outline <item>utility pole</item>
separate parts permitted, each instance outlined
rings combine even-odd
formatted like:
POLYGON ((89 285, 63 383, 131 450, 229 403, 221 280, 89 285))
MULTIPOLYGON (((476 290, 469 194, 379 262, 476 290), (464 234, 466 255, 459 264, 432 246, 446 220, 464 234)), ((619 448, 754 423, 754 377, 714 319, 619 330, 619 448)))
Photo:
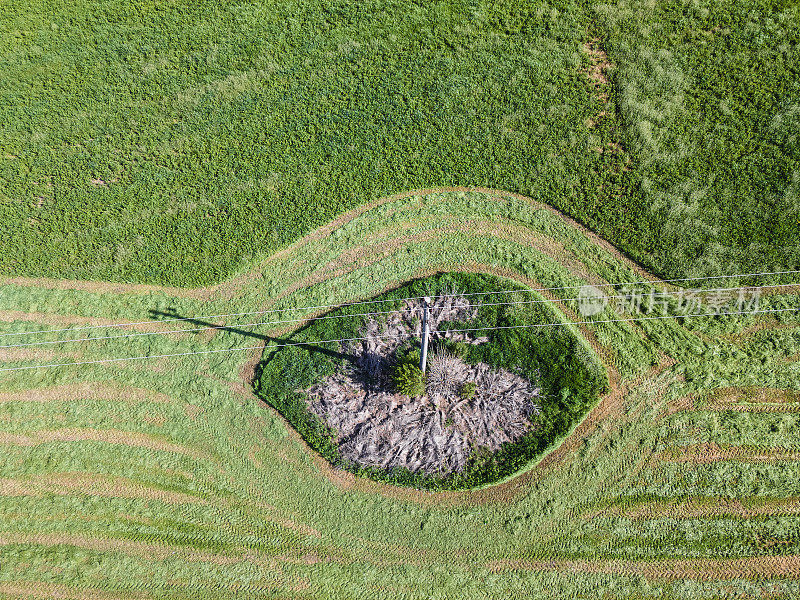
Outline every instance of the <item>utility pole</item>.
POLYGON ((426 370, 427 354, 428 346, 429 328, 428 299, 426 296, 423 300, 423 312, 422 335, 422 345, 420 363, 420 369, 424 375, 426 370))

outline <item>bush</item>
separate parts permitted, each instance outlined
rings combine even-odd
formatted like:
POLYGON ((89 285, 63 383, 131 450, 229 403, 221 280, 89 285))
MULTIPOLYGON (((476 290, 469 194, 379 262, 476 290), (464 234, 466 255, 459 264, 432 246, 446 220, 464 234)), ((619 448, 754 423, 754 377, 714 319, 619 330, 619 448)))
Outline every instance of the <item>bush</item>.
POLYGON ((449 348, 452 353, 457 357, 463 360, 466 360, 469 353, 470 347, 468 343, 461 341, 460 341, 449 344, 449 348))
POLYGON ((475 397, 476 389, 476 382, 465 382, 461 387, 459 394, 461 398, 466 400, 470 400, 475 397))
POLYGON ((422 396, 425 392, 425 384, 424 375, 418 365, 410 362, 401 362, 396 365, 393 374, 393 380, 398 393, 413 397, 422 396))

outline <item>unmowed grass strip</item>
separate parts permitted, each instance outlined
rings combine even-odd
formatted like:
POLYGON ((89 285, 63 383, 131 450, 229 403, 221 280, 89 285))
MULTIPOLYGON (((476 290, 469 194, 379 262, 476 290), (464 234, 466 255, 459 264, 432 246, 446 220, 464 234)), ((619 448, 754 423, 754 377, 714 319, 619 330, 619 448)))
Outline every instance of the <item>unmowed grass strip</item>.
POLYGON ((264 256, 346 210, 394 192, 445 185, 484 185, 536 195, 560 207, 598 191, 604 179, 603 157, 587 150, 596 144, 584 121, 597 111, 580 68, 588 60, 579 50, 588 16, 577 3, 468 3, 452 0, 428 6, 374 0, 364 4, 283 1, 268 7, 252 2, 234 6, 208 2, 150 5, 134 10, 124 2, 48 7, 8 7, 0 13, 0 62, 6 75, 0 83, 0 111, 8 125, 0 138, 1 214, 13 244, 5 242, 0 273, 192 285, 206 285, 242 271, 254 256, 264 256))
POLYGON ((607 199, 610 205, 585 221, 647 267, 667 277, 799 268, 800 252, 795 233, 800 222, 800 155, 797 144, 800 120, 800 15, 796 4, 779 0, 713 2, 708 0, 690 3, 662 0, 640 5, 622 0, 593 4, 594 27, 615 67, 610 75, 620 140, 632 158, 633 169, 623 173, 625 194, 607 199))
POLYGON ((0 86, 0 106, 8 126, 1 137, 2 215, 9 231, 1 269, 7 273, 202 285, 242 271, 254 255, 264 256, 349 208, 407 189, 449 185, 484 185, 529 194, 565 210, 662 274, 710 273, 764 266, 796 266, 797 145, 798 35, 796 7, 780 1, 683 4, 664 0, 643 8, 620 2, 465 3, 454 0, 422 8, 377 1, 358 6, 322 3, 225 6, 206 2, 131 9, 123 3, 5 10, 0 16, 0 61, 7 75, 0 86), (586 75, 593 59, 580 48, 594 38, 611 63, 599 92, 586 75))

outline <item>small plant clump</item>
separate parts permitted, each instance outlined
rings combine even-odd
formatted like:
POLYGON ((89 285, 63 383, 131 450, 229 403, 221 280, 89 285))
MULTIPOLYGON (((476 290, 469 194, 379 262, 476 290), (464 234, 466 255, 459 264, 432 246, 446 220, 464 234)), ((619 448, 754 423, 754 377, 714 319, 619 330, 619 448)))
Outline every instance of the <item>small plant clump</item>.
POLYGON ((471 381, 463 383, 460 388, 459 393, 460 398, 466 400, 470 400, 474 398, 476 393, 476 383, 471 381))
POLYGON ((411 397, 420 397, 426 392, 425 377, 419 365, 420 361, 420 355, 419 351, 411 351, 404 355, 394 366, 392 376, 396 391, 401 394, 411 397))
POLYGON ((457 375, 463 362, 461 359, 445 350, 434 352, 429 360, 426 385, 427 392, 431 395, 437 394, 446 396, 451 395, 457 389, 458 383, 457 375))

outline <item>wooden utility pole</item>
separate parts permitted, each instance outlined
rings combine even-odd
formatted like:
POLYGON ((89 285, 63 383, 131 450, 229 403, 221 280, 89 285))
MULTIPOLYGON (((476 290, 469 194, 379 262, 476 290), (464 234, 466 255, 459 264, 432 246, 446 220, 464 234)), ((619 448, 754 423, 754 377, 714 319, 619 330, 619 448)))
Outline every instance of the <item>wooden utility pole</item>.
POLYGON ((420 369, 424 375, 426 370, 427 354, 428 347, 429 329, 428 300, 427 296, 423 300, 423 312, 422 335, 422 343, 420 363, 420 369))

